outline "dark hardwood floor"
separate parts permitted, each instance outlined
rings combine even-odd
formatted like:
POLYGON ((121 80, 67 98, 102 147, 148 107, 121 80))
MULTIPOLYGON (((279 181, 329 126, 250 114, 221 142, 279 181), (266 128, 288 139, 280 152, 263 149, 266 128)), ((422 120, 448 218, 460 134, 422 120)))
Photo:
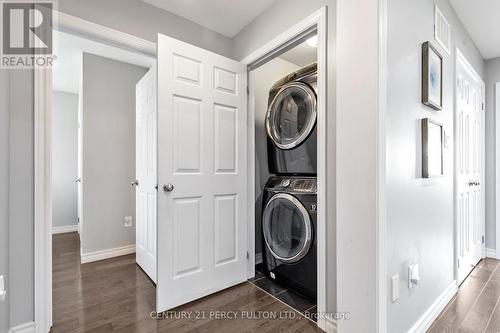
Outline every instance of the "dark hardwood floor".
POLYGON ((457 294, 446 307, 428 331, 433 333, 450 332, 481 332, 496 333, 500 332, 500 261, 493 259, 487 258, 481 261, 461 285, 457 294))
POLYGON ((135 263, 135 256, 131 255, 80 265, 79 241, 77 233, 53 235, 53 327, 51 331, 68 333, 77 332, 180 332, 321 332, 313 322, 301 316, 282 303, 250 283, 246 282, 178 308, 168 314, 168 318, 152 319, 151 314, 155 308, 155 285, 135 263), (233 310, 238 318, 244 315, 245 319, 215 318, 216 310, 221 315, 233 310), (282 317, 277 319, 268 319, 270 313, 282 317))

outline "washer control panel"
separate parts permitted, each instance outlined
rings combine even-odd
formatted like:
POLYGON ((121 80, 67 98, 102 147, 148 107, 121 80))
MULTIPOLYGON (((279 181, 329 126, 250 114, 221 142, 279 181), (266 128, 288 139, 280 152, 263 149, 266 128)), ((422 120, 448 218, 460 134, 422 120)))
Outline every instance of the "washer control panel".
POLYGON ((291 180, 289 179, 285 179, 281 182, 281 186, 287 188, 291 185, 291 180))
POLYGON ((316 192, 317 188, 317 183, 316 178, 280 178, 282 179, 275 178, 274 188, 277 190, 285 190, 293 192, 301 192, 305 193, 310 192, 316 192))
POLYGON ((315 189, 316 181, 315 179, 301 179, 296 181, 294 185, 294 190, 299 191, 309 192, 314 190, 315 189))

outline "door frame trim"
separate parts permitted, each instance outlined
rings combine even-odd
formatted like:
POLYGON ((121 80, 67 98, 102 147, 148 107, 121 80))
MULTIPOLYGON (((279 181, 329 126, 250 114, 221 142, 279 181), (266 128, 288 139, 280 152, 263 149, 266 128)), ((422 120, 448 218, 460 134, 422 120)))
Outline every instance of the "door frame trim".
MULTIPOLYGON (((454 155, 453 164, 453 169, 454 173, 453 180, 453 196, 454 218, 454 266, 454 275, 455 279, 459 284, 458 275, 459 270, 458 265, 458 226, 457 211, 458 207, 457 174, 457 166, 458 146, 456 143, 458 139, 457 123, 456 120, 458 110, 457 109, 457 96, 458 92, 456 87, 458 68, 461 63, 469 73, 481 86, 482 100, 483 105, 485 105, 485 84, 483 80, 458 47, 456 47, 455 65, 455 69, 453 85, 454 97, 453 95, 454 104, 453 108, 454 140, 454 147, 453 151, 454 155)), ((482 128, 483 132, 481 146, 481 183, 485 185, 485 110, 482 110, 482 128)), ((485 191, 483 185, 482 200, 483 212, 482 235, 485 236, 485 200, 484 195, 485 191)), ((485 258, 485 241, 482 245, 482 258, 485 258)))
MULTIPOLYGON (((318 262, 317 273, 317 307, 320 314, 327 312, 326 301, 326 274, 327 270, 326 259, 327 245, 326 216, 326 187, 327 183, 326 174, 327 121, 326 114, 327 109, 326 105, 327 71, 327 6, 324 6, 259 48, 240 61, 248 65, 250 72, 250 66, 268 56, 274 58, 274 51, 287 44, 295 38, 316 27, 318 36, 318 89, 320 93, 317 102, 318 150, 317 163, 318 199, 317 222, 317 258, 318 262)), ((247 269, 248 278, 255 277, 255 109, 254 97, 250 91, 248 98, 248 179, 248 241, 247 250, 249 254, 247 269)), ((326 331, 326 316, 318 316, 317 326, 326 331)), ((252 83, 249 74, 249 85, 252 83)))
MULTIPOLYGON (((495 159, 496 163, 495 172, 495 208, 500 204, 500 155, 498 152, 500 149, 500 116, 495 116, 495 159)), ((496 244, 499 244, 495 246, 495 258, 500 259, 500 209, 496 208, 495 211, 496 240, 496 244)), ((500 115, 500 82, 497 82, 494 89, 495 93, 493 101, 495 108, 493 109, 496 115, 500 115)))
MULTIPOLYGON (((34 69, 34 118, 35 122, 34 131, 34 203, 35 207, 34 220, 34 318, 36 333, 48 333, 52 325, 52 237, 51 233, 52 227, 52 206, 51 177, 52 165, 51 161, 52 149, 51 127, 52 113, 52 69, 34 69)), ((101 42, 110 43, 116 46, 151 56, 156 56, 156 43, 73 16, 54 10, 55 23, 54 30, 70 33, 101 42)))

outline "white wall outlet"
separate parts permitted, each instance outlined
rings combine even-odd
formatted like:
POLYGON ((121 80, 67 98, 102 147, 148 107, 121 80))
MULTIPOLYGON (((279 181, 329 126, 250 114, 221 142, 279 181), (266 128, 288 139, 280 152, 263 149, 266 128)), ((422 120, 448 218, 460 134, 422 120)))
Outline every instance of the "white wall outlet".
POLYGON ((132 227, 133 222, 131 221, 133 221, 132 216, 126 216, 124 219, 124 227, 132 227))
POLYGON ((0 275, 0 302, 5 301, 6 296, 6 292, 4 280, 3 274, 1 277, 0 275))
POLYGON ((399 275, 396 275, 391 278, 392 286, 392 302, 394 302, 398 300, 399 298, 399 275))
POLYGON ((408 285, 409 289, 418 284, 420 279, 419 273, 419 269, 418 264, 413 264, 408 267, 408 285))

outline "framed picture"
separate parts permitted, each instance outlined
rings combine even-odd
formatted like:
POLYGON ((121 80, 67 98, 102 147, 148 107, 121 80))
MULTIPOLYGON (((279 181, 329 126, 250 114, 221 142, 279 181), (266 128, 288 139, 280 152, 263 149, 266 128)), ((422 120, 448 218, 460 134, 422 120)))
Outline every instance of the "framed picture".
POLYGON ((433 45, 429 41, 422 44, 422 103, 436 110, 441 110, 443 106, 443 59, 441 55, 433 45))
POLYGON ((421 120, 422 142, 422 178, 429 178, 444 175, 443 160, 444 134, 443 125, 427 118, 421 120))

